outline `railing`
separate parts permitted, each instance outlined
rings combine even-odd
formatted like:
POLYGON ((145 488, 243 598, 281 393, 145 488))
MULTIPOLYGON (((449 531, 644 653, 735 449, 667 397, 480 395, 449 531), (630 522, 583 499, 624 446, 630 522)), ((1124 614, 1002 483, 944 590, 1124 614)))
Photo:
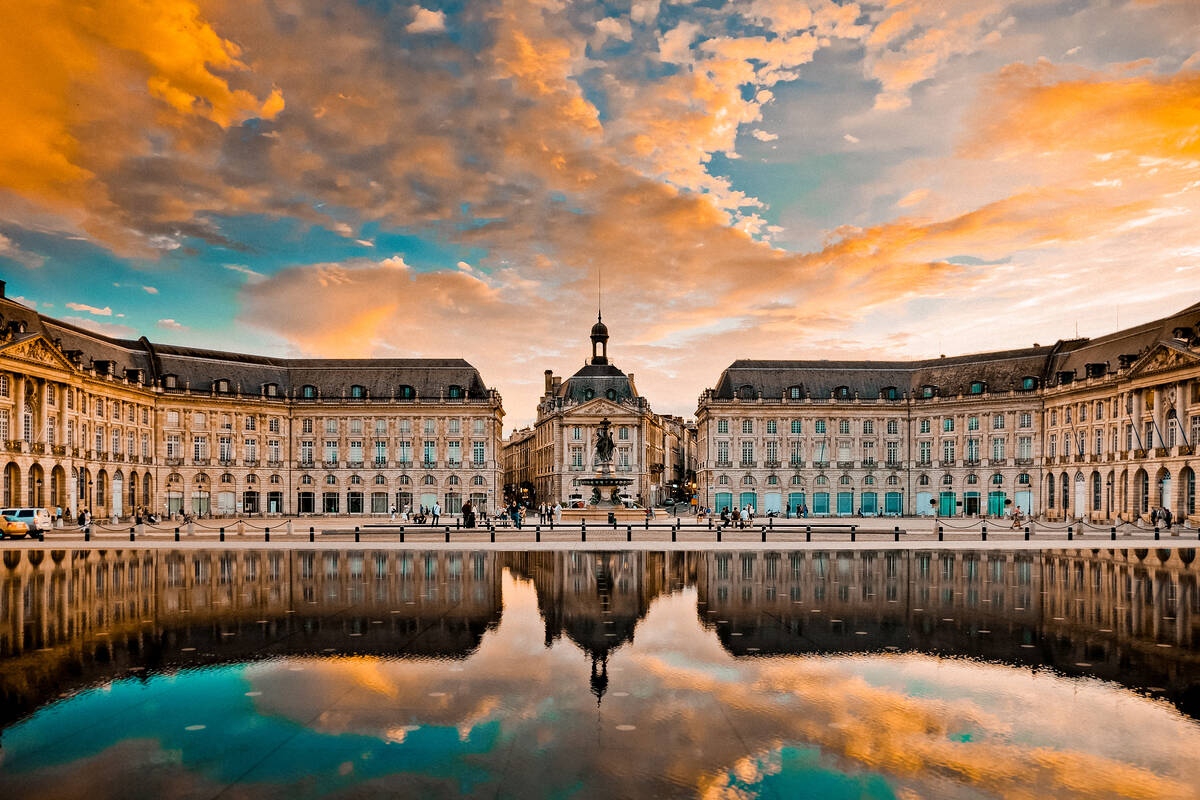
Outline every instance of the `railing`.
POLYGON ((715 468, 732 468, 733 464, 732 461, 722 461, 718 460, 715 464, 715 468))
POLYGON ((742 460, 739 465, 744 468, 752 468, 756 466, 756 462, 752 460, 742 460))
POLYGON ((1144 449, 1135 449, 1133 452, 1133 459, 1143 459, 1147 457, 1147 451, 1144 449))
POLYGON ((52 445, 51 450, 52 454, 56 456, 65 456, 67 449, 64 445, 52 445))
POLYGON ((1195 455, 1195 445, 1182 445, 1178 447, 1178 454, 1181 456, 1190 456, 1195 455))
POLYGON ((421 464, 422 468, 427 469, 434 469, 437 465, 437 461, 423 461, 421 464))
POLYGON ((164 459, 164 465, 171 467, 177 467, 183 465, 184 459, 177 457, 168 457, 164 459))
POLYGON ((964 460, 964 466, 971 467, 976 467, 980 466, 981 462, 980 458, 968 458, 964 460))
POLYGON ((10 452, 23 452, 23 442, 20 440, 6 440, 5 443, 6 449, 10 452))
POLYGON ((817 469, 825 469, 830 466, 830 462, 826 461, 813 461, 813 467, 817 469))
POLYGON ((796 469, 803 468, 805 463, 802 459, 791 459, 789 462, 789 466, 796 469))
POLYGON ((45 454, 45 445, 42 443, 33 443, 30 448, 30 452, 34 454, 45 454))
POLYGON ((769 460, 764 462, 764 467, 770 469, 777 469, 781 467, 781 462, 777 460, 769 460))
POLYGON ((885 468, 894 470, 902 468, 902 462, 894 461, 885 462, 885 468))
POLYGON ((235 466, 235 461, 231 458, 219 458, 217 462, 218 466, 226 467, 235 466))
POLYGON ((1015 463, 1019 466, 1029 466, 1033 465, 1034 461, 1032 458, 1018 458, 1015 463))
POLYGON ((1168 457, 1169 453, 1168 448, 1163 447, 1155 448, 1155 458, 1163 458, 1168 457))
POLYGON ((839 469, 851 469, 855 466, 853 461, 840 461, 836 462, 839 469))
POLYGON ((211 460, 210 458, 195 458, 191 461, 194 466, 210 466, 211 460))
POLYGON ((322 463, 323 468, 330 469, 336 469, 339 465, 339 461, 335 460, 323 460, 322 463))
POLYGON ((243 459, 243 465, 247 467, 258 467, 258 459, 245 458, 247 459, 243 459))
POLYGON ((297 462, 297 467, 305 469, 311 469, 315 467, 315 462, 312 460, 301 460, 297 462))
POLYGON ((354 469, 362 469, 365 463, 361 460, 358 461, 351 461, 347 462, 347 467, 354 469))
POLYGON ((282 461, 278 460, 268 460, 265 465, 270 468, 282 468, 282 461))

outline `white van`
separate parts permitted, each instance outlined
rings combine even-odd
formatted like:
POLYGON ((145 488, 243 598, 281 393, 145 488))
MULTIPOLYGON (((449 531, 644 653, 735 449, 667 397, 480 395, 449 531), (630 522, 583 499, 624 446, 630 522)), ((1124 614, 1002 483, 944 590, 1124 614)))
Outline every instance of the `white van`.
POLYGON ((6 508, 0 510, 0 515, 14 518, 26 523, 31 531, 50 531, 53 527, 53 521, 49 512, 43 508, 6 508))

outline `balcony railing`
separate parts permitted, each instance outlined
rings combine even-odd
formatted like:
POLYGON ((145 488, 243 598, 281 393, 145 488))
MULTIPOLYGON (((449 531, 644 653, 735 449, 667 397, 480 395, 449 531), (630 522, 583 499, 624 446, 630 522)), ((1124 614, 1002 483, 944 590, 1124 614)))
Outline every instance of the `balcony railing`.
POLYGON ((195 466, 210 466, 210 458, 194 458, 191 463, 195 466))
POLYGON ((16 452, 18 453, 23 452, 23 442, 20 440, 6 440, 5 444, 6 448, 9 452, 16 452))
POLYGON ((351 461, 347 462, 348 468, 357 469, 362 469, 365 463, 361 460, 356 461, 351 461))
POLYGON ((1180 445, 1178 448, 1178 455, 1183 456, 1190 456, 1195 455, 1195 445, 1180 445))
POLYGON ((330 469, 336 469, 339 465, 339 461, 335 460, 323 460, 322 463, 323 468, 330 469))
POLYGON ((902 462, 894 461, 885 462, 885 468, 894 470, 902 468, 902 462))
POLYGON ((45 454, 45 447, 44 443, 32 443, 30 449, 31 453, 36 454, 45 454))
POLYGON ((819 469, 825 469, 830 466, 830 462, 826 461, 813 461, 813 467, 819 469))
POLYGON ((746 460, 744 459, 740 461, 740 466, 744 468, 752 468, 756 466, 756 462, 753 460, 746 460))
POLYGON ((184 460, 179 457, 167 457, 163 460, 166 466, 173 467, 182 466, 184 460))
POLYGON ((1133 452, 1133 458, 1138 459, 1143 459, 1147 457, 1147 451, 1144 449, 1135 449, 1133 452))
POLYGON ((437 461, 423 461, 421 465, 424 469, 434 469, 437 465, 437 461))
POLYGON ((973 458, 968 458, 964 460, 964 465, 968 467, 976 467, 980 466, 981 460, 977 457, 973 458))
POLYGON ((793 468, 803 468, 805 463, 803 459, 797 458, 793 458, 789 460, 789 465, 793 468))
POLYGON ((1019 466, 1029 466, 1033 465, 1034 461, 1032 458, 1018 458, 1015 463, 1019 466))
POLYGON ((243 460, 243 465, 247 467, 258 467, 258 460, 255 458, 247 458, 243 460))
POLYGON ((781 467, 781 462, 777 460, 769 460, 764 463, 765 468, 772 469, 777 469, 781 467))
POLYGON ((725 460, 725 461, 718 460, 715 464, 716 468, 732 468, 733 464, 732 461, 725 460))
POLYGON ((51 450, 52 454, 56 456, 66 456, 66 447, 62 445, 52 445, 51 450))
POLYGON ((1155 458, 1164 458, 1168 457, 1169 453, 1168 448, 1162 447, 1156 447, 1155 450, 1155 458))
POLYGON ((218 465, 223 467, 227 467, 234 466, 236 462, 230 457, 223 457, 218 459, 218 465))
POLYGON ((266 466, 269 468, 282 468, 282 462, 277 459, 268 459, 266 462, 266 466))
POLYGON ((305 469, 311 469, 315 467, 315 463, 312 459, 306 460, 302 459, 297 462, 297 467, 305 469))

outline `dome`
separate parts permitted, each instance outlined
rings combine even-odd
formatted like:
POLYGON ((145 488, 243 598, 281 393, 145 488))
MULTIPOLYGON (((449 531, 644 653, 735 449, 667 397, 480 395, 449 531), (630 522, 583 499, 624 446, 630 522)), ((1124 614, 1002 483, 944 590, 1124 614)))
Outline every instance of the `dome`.
POLYGON ((592 327, 591 332, 591 336, 608 336, 609 334, 607 326, 602 321, 598 320, 592 327))

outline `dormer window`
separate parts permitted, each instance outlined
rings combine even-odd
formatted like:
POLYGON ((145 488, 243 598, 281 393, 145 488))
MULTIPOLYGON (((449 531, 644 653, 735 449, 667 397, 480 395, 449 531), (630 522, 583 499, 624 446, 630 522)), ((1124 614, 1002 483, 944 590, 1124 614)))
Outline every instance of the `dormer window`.
POLYGON ((594 390, 590 387, 585 389, 584 394, 584 400, 590 400, 594 398, 595 394, 594 390))
POLYGON ((398 397, 405 400, 414 399, 416 395, 414 387, 407 385, 403 385, 398 388, 398 397))
POLYGON ((848 386, 838 386, 833 391, 834 398, 842 400, 846 399, 850 399, 851 395, 850 390, 848 386))
POLYGON ((886 400, 898 400, 900 396, 900 393, 897 387, 891 386, 881 389, 881 397, 886 400))
POLYGON ((797 385, 788 388, 787 393, 788 398, 794 400, 798 400, 803 398, 803 390, 801 386, 797 385))
POLYGON ((263 391, 265 396, 272 397, 278 396, 278 384, 272 383, 264 384, 263 391))
POLYGON ((301 389, 301 395, 302 399, 315 399, 317 396, 317 390, 315 386, 311 385, 304 385, 301 389))
POLYGON ((1073 382, 1075 375, 1075 371, 1071 370, 1069 371, 1060 371, 1056 373, 1057 381, 1060 385, 1065 385, 1073 382))
POLYGON ((754 398, 755 394, 754 389, 751 385, 747 384, 739 387, 736 394, 739 399, 749 400, 754 398))
POLYGON ((448 386, 448 397, 451 399, 459 399, 463 397, 463 391, 462 387, 455 385, 448 386))
POLYGON ((228 379, 219 379, 214 382, 215 391, 219 393, 228 393, 230 390, 230 383, 228 379))
POLYGON ((1038 388, 1038 381, 1037 377, 1027 376, 1022 378, 1021 387, 1023 391, 1031 391, 1038 388))
POLYGON ((174 389, 178 388, 178 377, 173 374, 167 374, 163 376, 163 386, 167 389, 174 389))
POLYGON ((617 401, 617 393, 615 389, 610 388, 606 392, 606 396, 608 400, 613 401, 617 401))
POLYGON ((1107 363, 1088 363, 1085 367, 1085 373, 1088 378, 1103 378, 1107 373, 1107 363))
POLYGON ((981 381, 974 381, 970 383, 969 390, 969 394, 974 395, 980 395, 986 392, 986 384, 981 381))
POLYGON ((932 385, 923 385, 920 390, 921 396, 922 398, 927 399, 933 398, 937 396, 937 387, 932 385))
POLYGON ((353 385, 350 390, 350 397, 353 399, 364 399, 366 396, 366 390, 364 386, 360 385, 353 385))

